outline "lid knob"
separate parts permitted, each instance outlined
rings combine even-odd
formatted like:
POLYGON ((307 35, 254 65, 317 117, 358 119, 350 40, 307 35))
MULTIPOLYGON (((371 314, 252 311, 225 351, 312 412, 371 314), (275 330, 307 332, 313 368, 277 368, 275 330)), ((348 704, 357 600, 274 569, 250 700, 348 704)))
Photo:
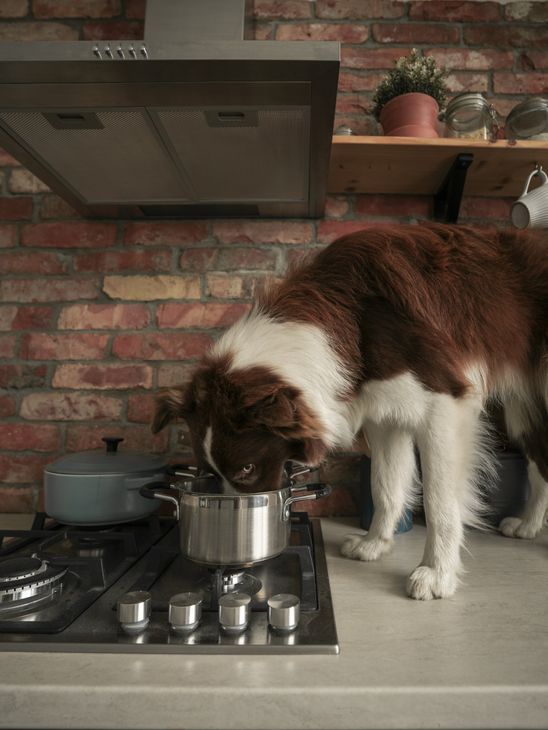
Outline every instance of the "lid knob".
POLYGON ((118 437, 102 437, 102 441, 106 443, 106 452, 109 453, 109 452, 116 453, 118 448, 118 444, 124 440, 124 438, 118 437))

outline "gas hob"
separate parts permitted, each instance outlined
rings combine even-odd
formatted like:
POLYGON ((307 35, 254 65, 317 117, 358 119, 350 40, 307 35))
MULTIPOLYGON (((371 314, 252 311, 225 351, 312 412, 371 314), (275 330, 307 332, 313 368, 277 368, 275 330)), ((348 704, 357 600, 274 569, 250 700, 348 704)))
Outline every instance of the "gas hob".
POLYGON ((214 570, 190 561, 179 552, 179 526, 172 518, 155 517, 105 528, 75 528, 56 523, 42 513, 37 515, 30 530, 0 530, 0 651, 64 651, 122 653, 282 653, 335 654, 339 651, 320 522, 296 511, 291 518, 291 534, 289 546, 277 557, 236 571, 214 570), (181 595, 200 595, 201 613, 197 625, 190 630, 180 631, 170 623, 172 598, 181 595), (282 631, 269 624, 268 600, 279 595, 293 597, 299 604, 298 623, 295 629, 282 631), (243 630, 229 630, 220 623, 220 604, 243 595, 249 596, 248 623, 243 630), (119 603, 128 596, 145 596, 149 616, 136 629, 120 624, 119 603))

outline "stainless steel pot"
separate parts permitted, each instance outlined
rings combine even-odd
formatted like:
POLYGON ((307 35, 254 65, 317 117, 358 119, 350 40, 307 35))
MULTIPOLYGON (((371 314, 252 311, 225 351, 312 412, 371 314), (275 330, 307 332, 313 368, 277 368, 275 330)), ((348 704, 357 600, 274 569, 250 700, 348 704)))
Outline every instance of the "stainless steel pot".
POLYGON ((292 480, 305 471, 301 470, 286 479, 286 485, 275 491, 246 494, 223 494, 219 480, 212 475, 196 476, 191 472, 178 472, 184 480, 171 485, 169 489, 146 486, 141 489, 141 494, 145 497, 173 502, 175 506, 180 528, 180 545, 182 554, 195 562, 211 566, 245 567, 274 557, 282 552, 288 544, 290 532, 290 508, 293 503, 327 496, 331 491, 331 486, 321 483, 295 485, 292 480))
POLYGON ((140 488, 146 484, 165 482, 167 470, 166 457, 116 451, 122 438, 105 437, 106 450, 82 452, 65 456, 46 467, 44 481, 46 513, 62 523, 73 525, 105 525, 131 521, 148 516, 157 509, 158 503, 151 502, 140 494, 140 488))

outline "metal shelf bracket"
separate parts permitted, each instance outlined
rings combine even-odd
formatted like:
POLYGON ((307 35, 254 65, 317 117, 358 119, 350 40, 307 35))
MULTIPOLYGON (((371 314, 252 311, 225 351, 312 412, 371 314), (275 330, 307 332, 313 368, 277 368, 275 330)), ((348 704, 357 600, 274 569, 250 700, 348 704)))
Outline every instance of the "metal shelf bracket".
POLYGON ((474 158, 473 154, 469 153, 460 153, 456 157, 442 184, 434 197, 434 220, 450 223, 457 223, 459 212, 464 186, 468 169, 474 158))

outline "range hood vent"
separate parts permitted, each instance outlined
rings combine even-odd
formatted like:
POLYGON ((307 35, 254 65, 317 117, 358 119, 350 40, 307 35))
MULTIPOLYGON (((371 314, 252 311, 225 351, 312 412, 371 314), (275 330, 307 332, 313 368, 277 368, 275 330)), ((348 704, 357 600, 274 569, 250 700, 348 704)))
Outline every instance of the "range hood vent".
POLYGON ((144 41, 0 43, 0 144, 85 216, 127 218, 176 217, 317 217, 323 213, 338 79, 339 43, 326 42, 280 42, 244 40, 249 34, 249 4, 244 0, 148 0, 144 41))

